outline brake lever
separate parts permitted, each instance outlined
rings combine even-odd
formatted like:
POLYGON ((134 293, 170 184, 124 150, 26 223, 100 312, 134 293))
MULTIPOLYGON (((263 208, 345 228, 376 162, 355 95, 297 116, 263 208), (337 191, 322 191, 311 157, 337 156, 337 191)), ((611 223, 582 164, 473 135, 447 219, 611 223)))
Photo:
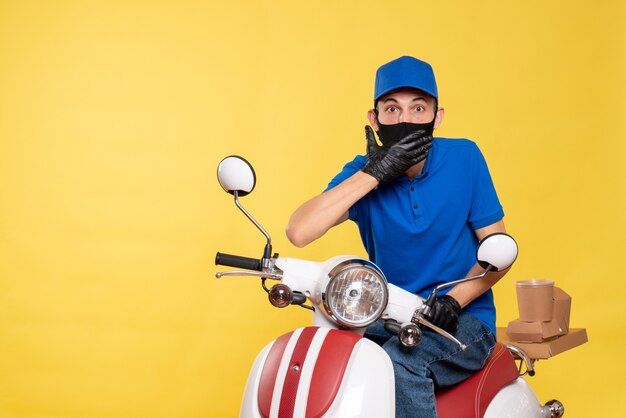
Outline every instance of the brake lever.
POLYGON ((461 342, 455 337, 451 334, 444 330, 431 323, 431 322, 424 318, 424 316, 416 311, 413 316, 411 322, 425 326, 436 332, 446 338, 457 344, 462 351, 466 350, 467 346, 461 342))
POLYGON ((228 276, 239 276, 244 277, 242 276, 256 277, 267 278, 271 279, 278 280, 282 279, 283 275, 282 273, 273 273, 264 271, 260 272, 256 271, 240 270, 233 270, 235 271, 218 272, 215 274, 216 278, 220 278, 228 276))

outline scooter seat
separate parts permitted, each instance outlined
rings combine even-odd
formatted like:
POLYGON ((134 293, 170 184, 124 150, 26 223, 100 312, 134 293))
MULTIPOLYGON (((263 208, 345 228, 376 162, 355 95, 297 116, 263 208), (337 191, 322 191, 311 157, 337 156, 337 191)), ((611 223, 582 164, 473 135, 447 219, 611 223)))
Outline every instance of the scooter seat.
POLYGON ((436 393, 436 401, 439 418, 482 418, 490 402, 500 389, 517 379, 519 375, 517 367, 512 355, 504 345, 497 343, 490 358, 482 369, 463 382, 449 389, 436 393))

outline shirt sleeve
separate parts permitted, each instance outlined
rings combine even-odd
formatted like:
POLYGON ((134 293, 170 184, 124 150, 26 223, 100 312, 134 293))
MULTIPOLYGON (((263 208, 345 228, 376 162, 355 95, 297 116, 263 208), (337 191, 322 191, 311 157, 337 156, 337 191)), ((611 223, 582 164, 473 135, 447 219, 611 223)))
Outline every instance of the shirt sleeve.
POLYGON ((324 191, 330 190, 353 175, 364 167, 366 160, 366 156, 356 156, 353 160, 349 162, 343 167, 342 171, 335 176, 329 183, 324 191))
POLYGON ((471 164, 472 174, 472 199, 469 216, 469 222, 472 228, 476 230, 492 224, 500 220, 504 217, 504 212, 498 197, 485 159, 478 147, 474 144, 472 148, 472 160, 471 164))

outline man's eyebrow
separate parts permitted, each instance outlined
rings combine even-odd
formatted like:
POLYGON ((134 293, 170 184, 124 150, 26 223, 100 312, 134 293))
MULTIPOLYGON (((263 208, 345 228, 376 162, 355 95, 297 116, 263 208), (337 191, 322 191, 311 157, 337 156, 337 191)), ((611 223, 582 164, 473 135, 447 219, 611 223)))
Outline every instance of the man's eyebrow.
MULTIPOLYGON (((391 97, 387 98, 382 100, 383 105, 384 104, 388 102, 391 102, 398 103, 398 102, 395 98, 391 97)), ((420 101, 427 102, 426 98, 424 97, 418 96, 414 98, 410 101, 413 102, 420 101)))

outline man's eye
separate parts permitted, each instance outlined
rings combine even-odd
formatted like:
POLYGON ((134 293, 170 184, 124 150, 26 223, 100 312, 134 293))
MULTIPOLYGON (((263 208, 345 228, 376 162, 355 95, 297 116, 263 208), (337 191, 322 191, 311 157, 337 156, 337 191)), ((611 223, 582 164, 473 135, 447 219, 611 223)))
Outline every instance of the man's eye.
POLYGON ((395 106, 391 106, 385 111, 389 112, 393 112, 397 111, 397 108, 395 106))
POLYGON ((426 109, 422 106, 416 106, 415 110, 419 112, 421 112, 425 110, 426 109))

